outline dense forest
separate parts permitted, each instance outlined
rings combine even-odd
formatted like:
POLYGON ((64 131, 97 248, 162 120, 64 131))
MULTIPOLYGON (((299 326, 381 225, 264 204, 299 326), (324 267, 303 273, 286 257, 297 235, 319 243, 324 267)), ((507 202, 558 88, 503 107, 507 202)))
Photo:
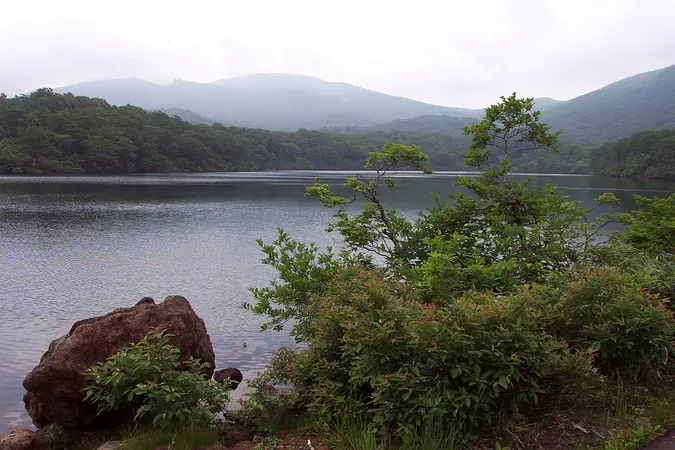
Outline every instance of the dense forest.
POLYGON ((114 172, 174 172, 235 171, 281 169, 354 169, 360 167, 365 154, 392 140, 404 143, 414 143, 427 152, 436 168, 455 169, 462 167, 459 156, 466 148, 450 136, 407 133, 378 130, 357 134, 325 133, 303 129, 292 133, 211 125, 194 125, 159 111, 148 111, 132 106, 113 107, 103 100, 58 93, 44 87, 30 94, 12 98, 0 97, 0 173, 114 172))
MULTIPOLYGON (((477 121, 446 116, 425 116, 368 127, 351 127, 316 130, 301 129, 295 132, 280 132, 251 128, 226 127, 220 124, 194 124, 178 117, 191 112, 182 110, 149 111, 133 106, 113 106, 100 99, 56 93, 44 87, 30 94, 9 98, 0 95, 0 173, 50 173, 83 172, 95 173, 245 171, 280 169, 358 169, 365 155, 390 141, 408 145, 415 144, 429 156, 431 165, 437 170, 467 170, 461 157, 471 141, 462 132, 463 127, 477 121)), ((615 176, 659 178, 675 178, 675 130, 640 132, 631 137, 603 145, 593 150, 562 140, 559 154, 530 152, 513 155, 513 170, 523 172, 571 173, 599 173, 615 176)))
POLYGON ((590 152, 590 164, 593 172, 612 176, 629 177, 660 178, 675 178, 675 128, 655 131, 651 130, 637 133, 632 136, 613 143, 605 144, 590 152))

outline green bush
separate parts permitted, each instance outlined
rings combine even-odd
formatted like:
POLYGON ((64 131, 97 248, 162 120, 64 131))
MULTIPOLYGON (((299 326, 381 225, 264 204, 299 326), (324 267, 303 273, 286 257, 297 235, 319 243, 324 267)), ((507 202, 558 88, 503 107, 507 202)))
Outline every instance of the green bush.
POLYGON ((565 340, 572 347, 596 350, 596 363, 606 374, 617 371, 639 377, 655 375, 666 369, 674 350, 675 322, 664 298, 643 288, 634 275, 615 268, 591 267, 576 270, 566 275, 558 287, 540 289, 538 295, 545 301, 551 303, 551 333, 565 340))
POLYGON ((226 387, 212 380, 207 379, 204 373, 209 365, 193 359, 181 360, 180 350, 169 343, 173 335, 160 330, 153 330, 147 334, 145 338, 137 343, 122 349, 102 363, 93 366, 84 373, 90 384, 87 389, 86 399, 91 399, 98 407, 99 413, 131 409, 134 413, 134 421, 147 422, 162 428, 172 425, 206 424, 212 421, 214 414, 223 411, 227 406, 229 395, 226 387))
MULTIPOLYGON (((274 434, 287 427, 291 427, 298 424, 297 410, 298 395, 294 392, 283 392, 267 389, 266 386, 270 379, 264 375, 249 382, 249 386, 255 390, 246 398, 240 400, 241 409, 233 413, 239 421, 254 429, 258 435, 269 435, 274 434)), ((281 355, 293 355, 283 350, 277 353, 274 363, 278 365, 286 363, 281 355)), ((317 433, 318 421, 311 431, 317 433)))
POLYGON ((636 248, 615 237, 610 244, 596 247, 591 251, 591 260, 614 268, 625 274, 629 275, 635 279, 635 283, 640 285, 644 290, 661 295, 664 299, 668 300, 671 308, 675 306, 675 255, 663 254, 656 255, 636 248))
POLYGON ((491 260, 478 248, 471 243, 469 237, 455 233, 445 238, 436 238, 429 241, 432 250, 429 255, 427 261, 417 270, 413 279, 417 280, 418 286, 425 290, 427 296, 434 299, 435 303, 453 301, 466 292, 473 290, 495 290, 501 292, 506 292, 514 290, 520 280, 519 275, 522 267, 515 258, 505 258, 498 260, 491 260))
POLYGON ((579 353, 571 353, 566 345, 542 331, 536 311, 518 297, 502 297, 492 294, 471 294, 444 308, 427 305, 406 297, 408 290, 401 283, 383 279, 379 271, 346 271, 331 287, 325 297, 316 320, 314 338, 307 348, 296 353, 289 349, 279 353, 270 367, 274 379, 294 385, 300 397, 306 398, 311 411, 322 418, 339 418, 357 402, 360 410, 366 412, 379 431, 399 430, 412 434, 430 417, 443 417, 470 427, 491 423, 499 411, 515 412, 528 405, 537 403, 543 397, 564 400, 593 389, 599 381, 588 357, 579 353))
POLYGON ((616 216, 626 227, 625 233, 620 236, 622 240, 636 247, 656 254, 663 253, 675 254, 675 193, 666 198, 649 198, 637 195, 633 195, 640 208, 630 213, 616 216))
MULTIPOLYGON (((559 133, 540 121, 532 99, 518 99, 515 94, 486 109, 484 120, 463 130, 473 137, 464 162, 482 171, 478 177, 458 177, 457 185, 467 191, 453 195, 411 220, 384 207, 380 188, 395 186, 389 172, 407 167, 429 172, 419 148, 392 144, 370 154, 366 167, 373 172, 347 179, 348 197, 337 197, 326 184, 309 187, 306 192, 336 211, 328 230, 339 232, 347 249, 338 255, 293 240, 282 231, 271 245, 260 244, 266 257, 262 261, 277 270, 279 278, 264 289, 253 290, 255 304, 245 307, 270 319, 268 325, 277 329, 291 320, 295 340, 306 344, 301 350, 288 348, 277 353, 260 381, 293 384, 298 401, 306 405, 311 415, 360 439, 363 447, 376 445, 378 436, 404 435, 413 448, 451 447, 482 426, 511 417, 535 404, 537 412, 568 402, 579 408, 604 399, 595 391, 606 384, 601 372, 650 379, 663 373, 672 358, 675 320, 666 303, 675 295, 674 195, 667 199, 636 198, 641 209, 629 214, 604 214, 592 222, 590 213, 603 204, 619 202, 615 194, 601 194, 592 209, 585 209, 551 185, 536 187, 511 175, 514 158, 531 149, 557 150, 559 133), (625 234, 603 235, 603 227, 616 220, 628 228, 625 234), (360 199, 366 200, 359 211, 346 206, 360 199)), ((278 405, 278 398, 259 398, 263 410, 278 405)))

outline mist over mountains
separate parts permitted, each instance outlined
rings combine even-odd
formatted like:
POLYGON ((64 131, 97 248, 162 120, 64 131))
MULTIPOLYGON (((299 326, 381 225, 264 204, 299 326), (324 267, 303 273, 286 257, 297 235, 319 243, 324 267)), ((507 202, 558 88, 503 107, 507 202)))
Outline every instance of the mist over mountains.
POLYGON ((344 83, 334 83, 303 75, 285 74, 259 74, 222 80, 211 83, 199 83, 177 80, 168 85, 155 84, 136 78, 88 82, 55 89, 56 92, 103 98, 112 104, 119 105, 131 104, 148 109, 182 108, 226 125, 262 128, 273 130, 292 131, 302 128, 313 128, 355 126, 366 126, 398 119, 405 119, 425 115, 446 115, 458 117, 480 117, 483 111, 460 108, 449 108, 385 94, 344 83))
MULTIPOLYGON (((166 85, 156 84, 137 78, 120 79, 80 83, 55 89, 56 92, 102 98, 115 105, 129 104, 149 109, 159 109, 193 123, 221 123, 225 125, 287 131, 302 129, 361 129, 368 128, 458 135, 463 126, 481 118, 483 110, 439 106, 390 95, 348 84, 331 82, 308 76, 292 74, 257 74, 220 80, 210 83, 200 83, 178 80, 166 85)), ((675 127, 675 65, 636 75, 567 101, 543 97, 535 100, 544 120, 555 129, 563 129, 563 140, 586 145, 595 145, 628 136, 640 130, 675 127)))

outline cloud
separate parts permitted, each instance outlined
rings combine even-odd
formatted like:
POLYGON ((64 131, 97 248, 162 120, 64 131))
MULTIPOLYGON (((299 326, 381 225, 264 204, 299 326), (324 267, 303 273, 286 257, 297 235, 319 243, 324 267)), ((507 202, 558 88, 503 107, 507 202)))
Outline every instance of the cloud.
POLYGON ((163 83, 177 78, 203 82, 255 72, 292 72, 352 83, 384 92, 452 106, 479 107, 493 102, 498 96, 515 91, 527 95, 567 99, 630 75, 675 63, 675 30, 671 22, 675 14, 675 0, 654 0, 639 2, 632 0, 475 0, 471 2, 439 0, 398 1, 364 0, 323 1, 309 0, 185 1, 123 0, 115 2, 27 0, 3 4, 3 25, 0 29, 0 90, 14 94, 45 86, 58 86, 93 79, 136 76, 163 83))

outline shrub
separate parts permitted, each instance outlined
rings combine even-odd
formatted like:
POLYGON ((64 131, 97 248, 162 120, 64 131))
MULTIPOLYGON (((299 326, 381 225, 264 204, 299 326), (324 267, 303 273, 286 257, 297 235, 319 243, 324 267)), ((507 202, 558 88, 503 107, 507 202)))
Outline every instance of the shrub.
POLYGON ((675 194, 665 198, 649 198, 637 195, 634 196, 639 208, 631 213, 618 215, 616 216, 627 228, 621 239, 637 248, 658 254, 663 253, 675 254, 675 194))
MULTIPOLYGON (((269 390, 265 387, 271 379, 264 375, 249 382, 249 386, 255 390, 245 399, 240 399, 241 409, 235 412, 234 416, 241 422, 252 428, 260 435, 274 434, 285 428, 297 424, 297 409, 298 395, 294 392, 284 392, 269 390)), ((278 357, 273 360, 277 364, 285 364, 283 358, 278 357)), ((293 354, 282 351, 276 354, 293 354)), ((313 428, 313 432, 318 431, 313 428)))
POLYGON ((489 260, 480 249, 476 247, 470 242, 470 238, 455 233, 444 239, 438 238, 428 241, 432 249, 425 264, 419 267, 413 277, 417 283, 436 303, 452 301, 466 292, 472 290, 496 290, 502 292, 513 291, 520 281, 519 274, 521 267, 515 258, 496 260, 489 260))
POLYGON ((333 284, 324 299, 315 323, 315 333, 307 348, 294 354, 288 349, 278 354, 270 368, 271 378, 294 384, 300 397, 306 398, 311 412, 330 420, 341 417, 356 402, 381 432, 395 429, 413 435, 428 418, 440 417, 469 426, 478 426, 492 422, 497 411, 517 411, 529 404, 536 404, 542 396, 563 399, 591 390, 599 381, 588 357, 570 352, 565 345, 543 331, 536 311, 518 297, 503 297, 493 294, 471 294, 444 308, 410 299, 405 285, 383 279, 377 271, 361 270, 356 275, 347 273, 333 284))
POLYGON ((131 409, 134 413, 134 420, 148 422, 163 428, 172 424, 188 425, 209 423, 215 414, 225 409, 229 398, 227 387, 206 378, 204 372, 208 365, 193 359, 182 361, 179 349, 170 344, 170 340, 174 336, 161 330, 153 330, 147 334, 145 338, 137 343, 122 349, 102 363, 93 366, 84 374, 90 382, 85 399, 91 399, 98 407, 99 413, 131 409))
POLYGON ((44 436, 46 442, 51 450, 66 450, 72 447, 73 443, 71 438, 66 431, 61 425, 55 424, 51 424, 46 427, 46 430, 44 436))
POLYGON ((654 375, 665 369, 674 349, 673 345, 675 322, 664 298, 643 288, 635 276, 615 268, 591 267, 572 271, 565 275, 557 288, 544 288, 538 293, 546 301, 551 302, 551 332, 566 341, 573 347, 596 350, 596 364, 608 374, 617 371, 638 377, 654 375))
POLYGON ((669 300, 671 309, 675 304, 675 256, 666 254, 654 255, 625 243, 615 235, 610 245, 596 246, 591 253, 592 260, 617 269, 623 273, 628 274, 635 279, 635 283, 647 291, 658 294, 669 300))

